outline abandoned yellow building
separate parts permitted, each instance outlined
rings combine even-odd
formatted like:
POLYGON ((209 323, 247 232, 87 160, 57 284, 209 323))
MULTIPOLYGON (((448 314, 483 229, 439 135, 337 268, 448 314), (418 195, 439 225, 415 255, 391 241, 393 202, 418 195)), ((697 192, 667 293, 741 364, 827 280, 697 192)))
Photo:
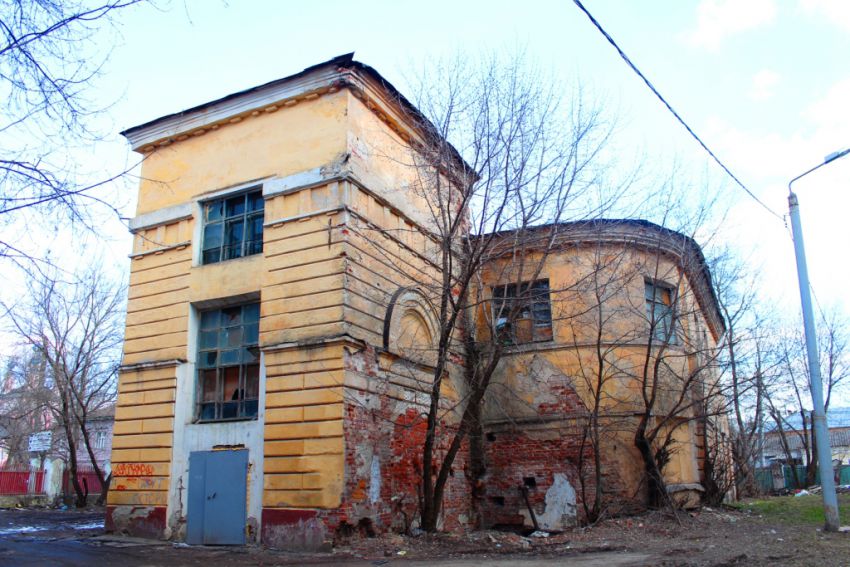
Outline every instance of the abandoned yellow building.
MULTIPOLYGON (((435 274, 426 216, 409 189, 414 174, 396 152, 417 135, 418 111, 374 70, 345 55, 298 73, 125 131, 134 151, 144 154, 134 234, 125 344, 115 422, 107 529, 198 543, 236 544, 259 541, 280 547, 318 547, 340 529, 405 530, 415 525, 425 376, 430 363, 425 353, 438 332, 430 298, 417 286, 421 274, 435 274)), ((484 409, 483 477, 471 479, 466 447, 447 488, 442 522, 445 527, 537 521, 546 529, 557 529, 580 519, 584 490, 576 460, 586 453, 575 428, 597 398, 607 417, 603 482, 608 502, 635 503, 642 476, 640 458, 629 438, 629 428, 640 412, 640 384, 667 384, 705 364, 724 328, 700 250, 691 239, 641 220, 564 224, 558 247, 533 283, 534 298, 518 319, 503 322, 510 345, 484 409), (641 357, 657 350, 649 336, 670 352, 667 377, 640 375, 641 357), (608 366, 595 372, 591 361, 603 346, 608 366), (603 279, 609 284, 605 303, 591 301, 603 279), (596 311, 605 312, 604 325, 587 320, 596 311)), ((665 474, 671 486, 697 491, 702 480, 703 444, 695 403, 661 427, 672 448, 665 474)), ((509 303, 518 291, 499 276, 498 260, 483 275, 494 306, 509 303)), ((674 403, 668 395, 650 410, 660 415, 674 403)), ((458 400, 463 384, 452 377, 448 396, 458 400)))

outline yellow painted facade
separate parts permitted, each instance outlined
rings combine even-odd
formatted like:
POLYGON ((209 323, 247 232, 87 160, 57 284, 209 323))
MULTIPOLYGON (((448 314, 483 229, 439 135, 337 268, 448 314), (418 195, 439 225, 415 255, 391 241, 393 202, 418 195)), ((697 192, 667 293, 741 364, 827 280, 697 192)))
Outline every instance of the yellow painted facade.
MULTIPOLYGON (((555 431, 564 429, 568 414, 541 419, 545 407, 554 405, 553 392, 565 386, 574 391, 584 404, 575 417, 587 415, 598 399, 602 449, 602 466, 610 480, 605 489, 628 504, 626 495, 640 494, 645 482, 645 471, 634 441, 637 419, 648 405, 643 396, 658 381, 657 399, 651 403, 651 426, 659 425, 658 446, 669 437, 671 457, 664 469, 665 480, 673 490, 697 490, 702 481, 703 440, 699 429, 697 390, 717 396, 715 362, 717 342, 726 329, 716 306, 704 260, 696 244, 682 235, 642 221, 594 221, 562 227, 556 248, 546 257, 530 256, 525 266, 528 273, 543 264, 535 280, 547 280, 552 313, 552 340, 522 343, 508 349, 490 389, 484 409, 485 430, 493 431, 529 419, 555 431), (674 303, 671 307, 676 327, 673 339, 650 338, 650 320, 645 293, 647 282, 669 287, 674 303), (662 359, 663 372, 653 370, 657 358, 662 359)), ((507 265, 497 261, 484 270, 483 283, 490 287, 526 280, 507 265)), ((479 333, 486 334, 490 315, 481 309, 479 333)), ((719 431, 729 431, 724 419, 713 414, 710 419, 719 431)))
MULTIPOLYGON (((409 458, 403 441, 418 430, 429 387, 429 348, 437 336, 432 312, 420 290, 439 279, 434 242, 428 237, 425 207, 409 189, 414 182, 405 142, 416 135, 409 125, 410 107, 369 68, 342 57, 275 82, 133 128, 124 134, 143 156, 137 215, 131 224, 134 235, 123 364, 120 374, 112 457, 113 483, 108 502, 108 528, 184 539, 191 516, 189 461, 193 452, 248 451, 245 540, 308 546, 325 537, 322 517, 343 523, 359 514, 386 514, 391 506, 415 506, 415 502, 391 502, 390 493, 413 482, 414 469, 388 474, 392 462, 409 458), (257 418, 213 423, 199 421, 199 319, 205 311, 259 302, 260 391, 257 418), (204 265, 201 252, 204 231, 203 204, 249 191, 262 191, 264 210, 261 253, 204 265), (369 423, 377 424, 375 438, 364 438, 369 423)), ((548 348, 518 348, 506 358, 498 381, 519 393, 528 388, 519 381, 535 356, 565 374, 573 375, 577 364, 563 347, 583 340, 582 331, 565 323, 583 296, 566 292, 552 295, 555 335, 548 348)), ((571 290, 584 271, 579 256, 565 250, 550 257, 544 273, 553 289, 571 290)), ((463 395, 455 367, 445 386, 447 410, 463 395)), ((637 285, 619 300, 643 305, 643 288, 637 285)), ((497 286, 504 276, 494 264, 484 280, 497 286)), ((678 465, 676 477, 687 483, 686 465, 678 465)), ((461 519, 468 514, 459 503, 450 513, 461 519)), ((632 387, 623 380, 616 392, 632 387)), ((619 325, 635 325, 628 316, 619 325)), ((628 347, 619 356, 631 357, 628 347)))
MULTIPOLYGON (((154 524, 167 536, 180 539, 185 536, 188 453, 194 450, 233 449, 249 451, 250 480, 262 488, 248 491, 248 532, 269 509, 333 509, 340 506, 345 471, 343 427, 346 401, 372 399, 377 388, 373 378, 344 364, 349 352, 383 341, 386 305, 396 289, 435 274, 426 257, 430 243, 419 227, 419 211, 402 189, 411 175, 400 158, 408 134, 396 102, 366 74, 326 67, 274 87, 236 113, 224 109, 217 121, 215 104, 133 129, 124 134, 144 157, 134 235, 126 333, 113 448, 113 488, 108 503, 113 529, 132 531, 146 522, 154 524), (197 424, 195 411, 197 320, 202 310, 260 300, 259 340, 264 380, 260 422, 262 442, 235 443, 217 424, 197 424), (260 187, 265 201, 262 253, 206 265, 200 259, 203 202, 260 187), (130 507, 150 507, 152 511, 142 519, 130 507), (169 124, 161 134, 149 132, 164 121, 169 124)), ((381 354, 382 371, 392 373, 393 355, 381 354)), ((410 374, 404 371, 397 381, 405 390, 411 386, 410 374)))

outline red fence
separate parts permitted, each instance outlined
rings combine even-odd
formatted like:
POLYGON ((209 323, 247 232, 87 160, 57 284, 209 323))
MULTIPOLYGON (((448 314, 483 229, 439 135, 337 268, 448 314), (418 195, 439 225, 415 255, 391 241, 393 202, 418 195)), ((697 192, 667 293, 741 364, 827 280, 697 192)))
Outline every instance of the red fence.
POLYGON ((6 495, 44 494, 44 471, 18 471, 2 470, 0 473, 0 494, 6 495))
MULTIPOLYGON (((88 489, 88 493, 93 494, 99 494, 101 491, 101 486, 97 476, 93 469, 83 468, 78 468, 76 476, 81 486, 85 489, 86 485, 88 489)), ((75 493, 70 477, 69 471, 66 469, 63 474, 63 486, 66 495, 75 493)))

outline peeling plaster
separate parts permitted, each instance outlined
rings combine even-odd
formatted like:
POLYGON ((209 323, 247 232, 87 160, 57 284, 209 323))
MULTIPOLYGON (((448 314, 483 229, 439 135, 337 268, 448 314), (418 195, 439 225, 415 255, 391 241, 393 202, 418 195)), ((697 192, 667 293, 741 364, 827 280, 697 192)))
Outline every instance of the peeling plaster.
POLYGON ((540 406, 557 404, 560 400, 557 387, 572 387, 572 380, 557 367, 542 356, 535 354, 530 361, 524 360, 509 360, 501 363, 494 380, 493 386, 486 395, 485 412, 485 420, 499 420, 509 416, 513 419, 537 417, 540 413, 540 406))
POLYGON ((381 473, 380 460, 377 455, 373 455, 371 465, 370 477, 369 498, 371 503, 374 504, 380 500, 381 482, 381 473))
POLYGON ((561 530, 576 525, 576 492, 564 474, 555 472, 552 486, 547 491, 545 497, 545 509, 543 513, 538 515, 537 518, 540 528, 544 530, 561 530))

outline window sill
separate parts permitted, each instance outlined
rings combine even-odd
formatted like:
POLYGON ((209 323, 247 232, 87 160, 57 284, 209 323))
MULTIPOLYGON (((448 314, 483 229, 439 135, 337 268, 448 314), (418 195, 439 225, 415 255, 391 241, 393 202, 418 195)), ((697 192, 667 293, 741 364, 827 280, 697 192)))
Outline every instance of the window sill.
POLYGON ((567 345, 559 345, 553 338, 548 340, 532 341, 517 344, 505 345, 505 352, 511 354, 517 353, 530 352, 558 347, 564 347, 567 345))
POLYGON ((213 419, 203 420, 197 419, 193 421, 193 424, 202 425, 211 424, 234 423, 245 422, 258 421, 257 415, 252 417, 242 417, 222 419, 213 419))
POLYGON ((260 259, 264 257, 263 251, 258 253, 229 259, 211 263, 204 264, 199 261, 191 267, 201 269, 224 265, 232 265, 235 263, 250 261, 260 259))

